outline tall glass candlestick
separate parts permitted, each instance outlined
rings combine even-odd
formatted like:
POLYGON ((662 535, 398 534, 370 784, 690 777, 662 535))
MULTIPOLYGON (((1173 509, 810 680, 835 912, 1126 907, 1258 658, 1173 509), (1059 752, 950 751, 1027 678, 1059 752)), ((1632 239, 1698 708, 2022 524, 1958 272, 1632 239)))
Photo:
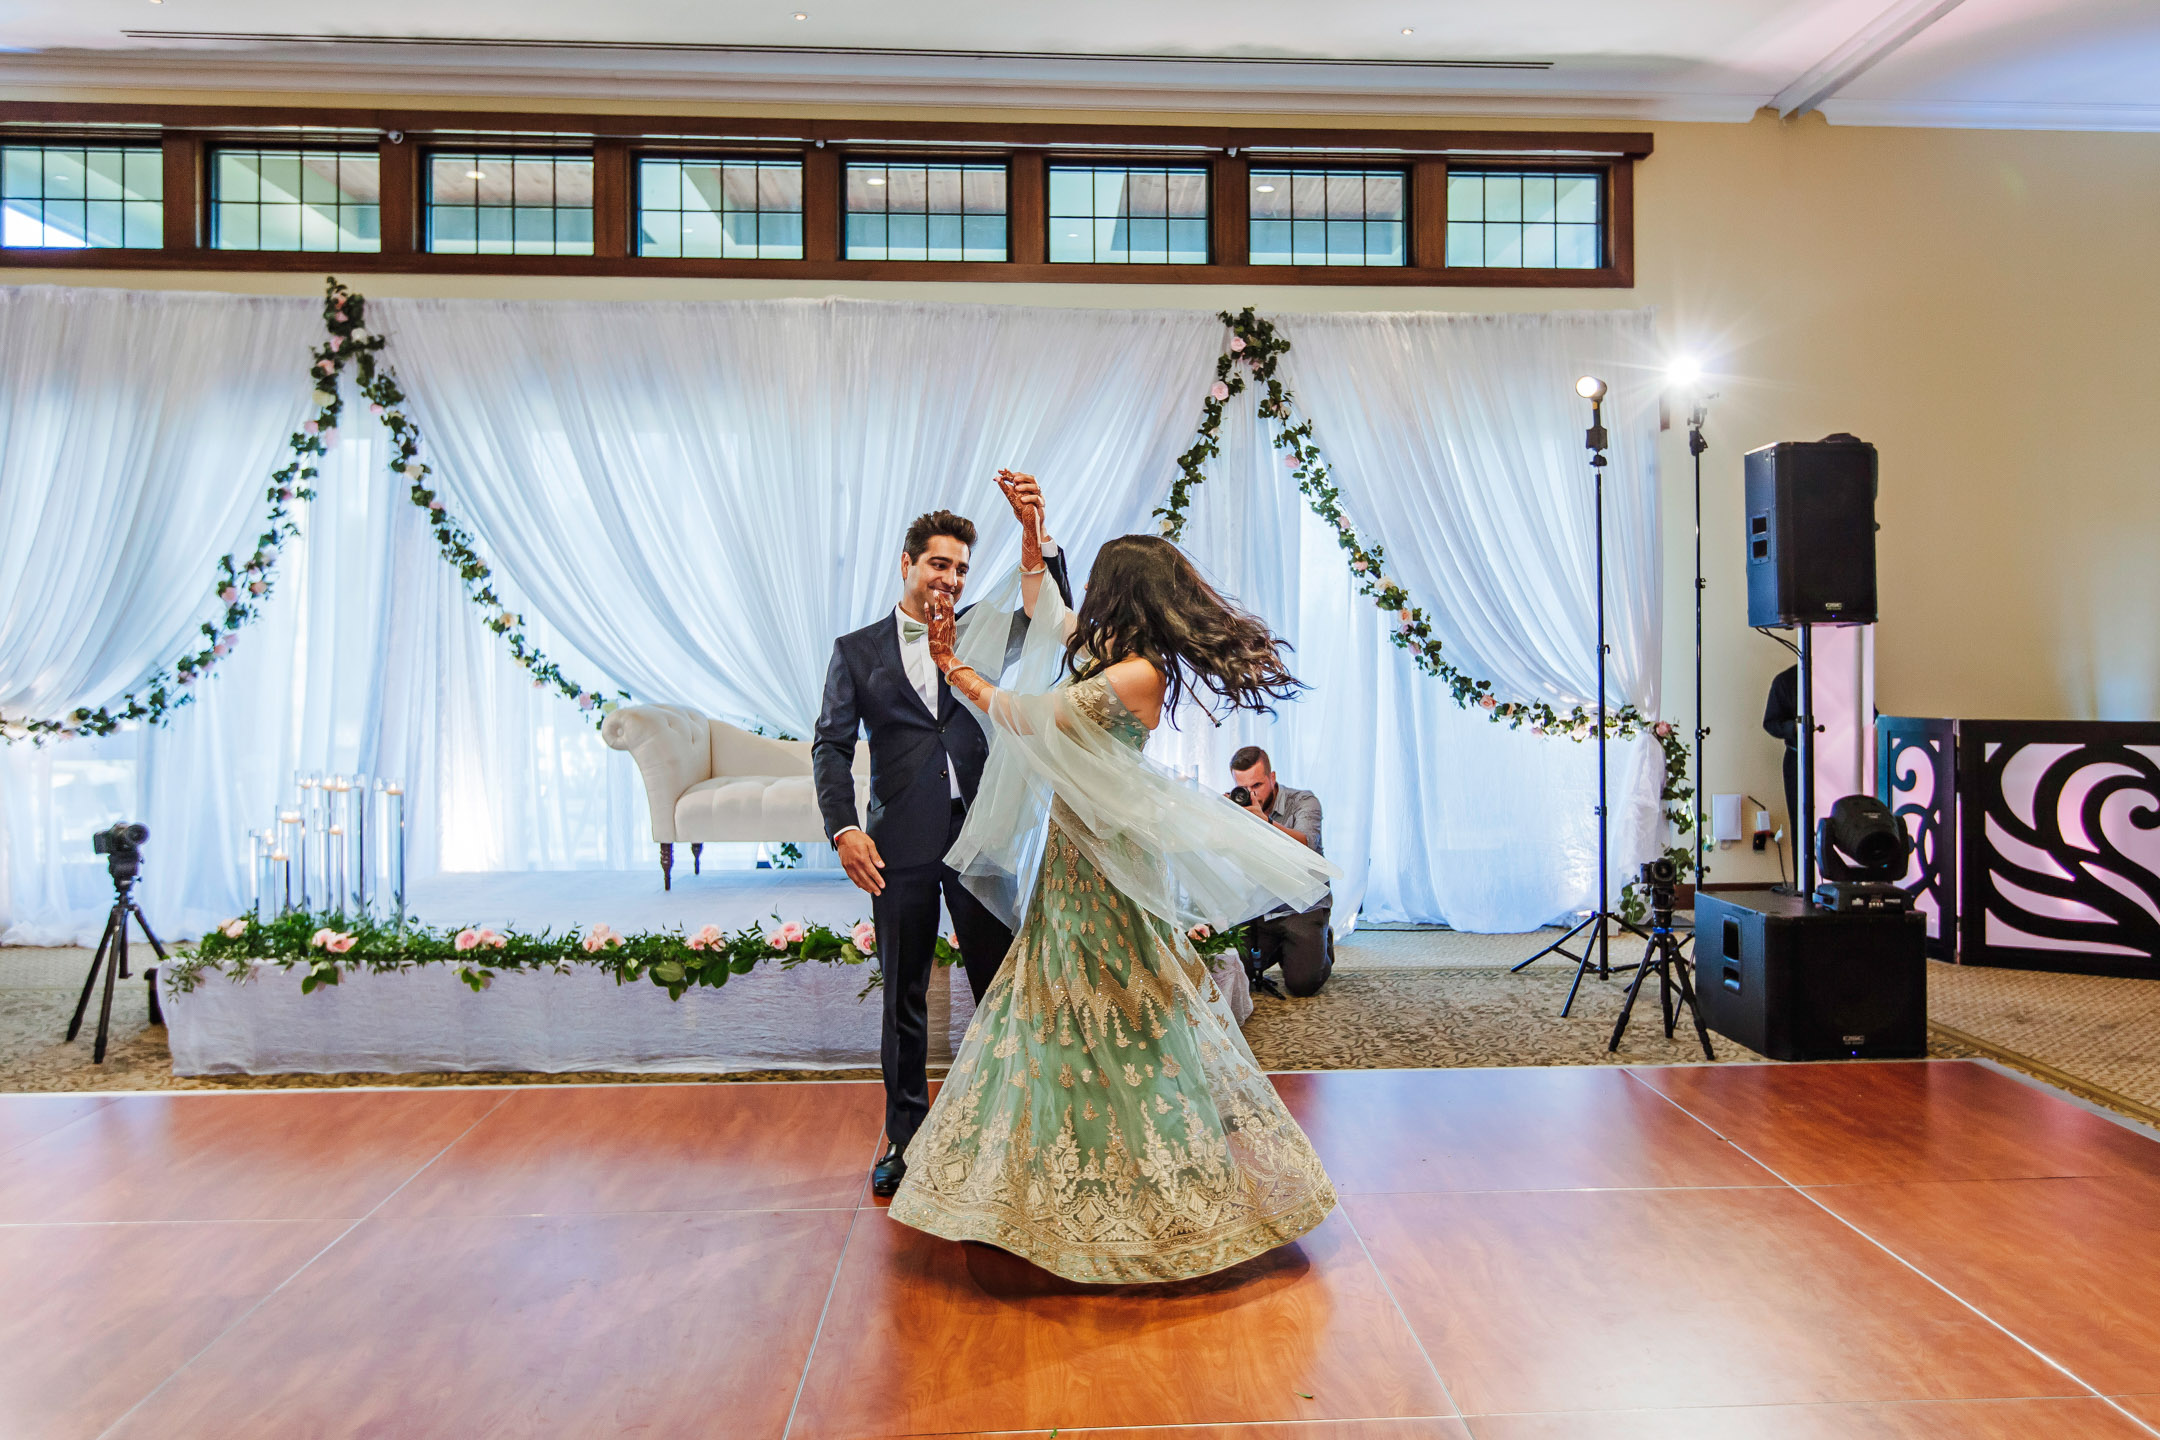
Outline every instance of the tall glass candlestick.
POLYGON ((386 826, 386 837, 389 843, 389 866, 387 877, 391 885, 397 927, 402 933, 406 919, 406 881, 405 798, 401 780, 389 780, 384 786, 390 812, 386 826))

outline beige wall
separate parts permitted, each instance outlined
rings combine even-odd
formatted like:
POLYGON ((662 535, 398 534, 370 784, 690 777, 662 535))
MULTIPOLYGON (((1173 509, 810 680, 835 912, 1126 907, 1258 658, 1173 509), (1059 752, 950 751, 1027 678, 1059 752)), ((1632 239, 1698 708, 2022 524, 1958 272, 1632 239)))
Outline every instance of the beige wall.
MULTIPOLYGON (((1752 792, 1780 810, 1776 744, 1759 731, 1762 697, 1785 652, 1746 629, 1740 539, 1739 456, 1749 447, 1848 429, 1880 446, 1883 623, 1878 636, 1878 698, 1884 713, 2056 718, 2153 718, 2160 705, 2160 469, 2149 458, 2160 441, 2152 359, 2160 326, 2160 136, 1834 128, 1816 118, 1788 126, 1767 115, 1746 126, 1654 125, 1658 151, 1638 169, 1638 287, 1631 292, 1357 288, 1247 289, 1134 286, 795 284, 732 281, 534 280, 367 276, 373 293, 578 297, 734 297, 815 293, 1111 306, 1254 305, 1276 314, 1325 309, 1507 310, 1655 305, 1673 349, 1698 352, 1719 372, 1705 475, 1711 766, 1707 790, 1752 792)), ((1668 713, 1685 719, 1691 689, 1690 508, 1684 432, 1675 426, 1665 444, 1668 713)), ((313 293, 317 277, 0 270, 0 283, 82 283, 313 293)), ((1774 874, 1766 859, 1729 852, 1714 879, 1774 874)))

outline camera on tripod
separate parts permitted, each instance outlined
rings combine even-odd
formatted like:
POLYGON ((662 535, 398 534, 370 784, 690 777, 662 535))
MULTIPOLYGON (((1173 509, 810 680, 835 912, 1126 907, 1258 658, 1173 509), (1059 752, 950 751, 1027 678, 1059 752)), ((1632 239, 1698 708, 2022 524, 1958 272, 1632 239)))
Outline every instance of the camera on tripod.
POLYGON ((1661 856, 1640 865, 1639 882, 1649 895, 1649 903, 1655 925, 1670 929, 1675 904, 1675 892, 1679 877, 1678 867, 1670 857, 1661 856))
POLYGON ((94 834, 92 840, 94 853, 108 857, 109 871, 116 882, 123 879, 132 880, 139 874, 141 863, 141 846, 149 837, 147 826, 132 822, 120 822, 94 834))
MULTIPOLYGON (((65 1037, 70 1043, 77 1038, 102 970, 104 977, 104 988, 93 1053, 94 1063, 102 1063, 107 1050, 115 979, 129 978, 129 929, 131 921, 139 926, 162 964, 167 955, 131 894, 141 869, 142 847, 150 835, 147 826, 124 820, 92 835, 93 852, 106 857, 115 889, 115 899, 80 999, 65 1037)), ((144 971, 148 992, 150 1024, 164 1023, 156 988, 156 968, 144 971)))

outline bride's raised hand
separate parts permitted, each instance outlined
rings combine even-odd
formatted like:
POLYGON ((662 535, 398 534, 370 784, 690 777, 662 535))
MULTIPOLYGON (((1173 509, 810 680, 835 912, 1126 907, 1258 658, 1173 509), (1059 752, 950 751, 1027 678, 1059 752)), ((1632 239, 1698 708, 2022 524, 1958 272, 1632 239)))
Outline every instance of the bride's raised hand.
POLYGON ((1022 528, 1022 570, 1034 574, 1042 569, 1042 528, 1044 505, 1035 477, 1025 473, 1002 469, 995 477, 1022 528))
POLYGON ((933 662, 941 673, 949 672, 953 667, 957 630, 954 606, 951 596, 941 591, 932 591, 929 599, 926 642, 933 662))

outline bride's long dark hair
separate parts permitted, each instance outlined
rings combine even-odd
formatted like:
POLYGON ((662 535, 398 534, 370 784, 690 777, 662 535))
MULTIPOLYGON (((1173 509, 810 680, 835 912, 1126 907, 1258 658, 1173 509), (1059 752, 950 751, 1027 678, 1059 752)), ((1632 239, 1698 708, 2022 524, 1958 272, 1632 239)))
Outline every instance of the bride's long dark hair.
POLYGON ((1066 640, 1065 669, 1077 675, 1130 656, 1148 659, 1165 679, 1164 712, 1171 713, 1182 698, 1203 688, 1237 708, 1273 714, 1272 701, 1289 699, 1306 687, 1287 670, 1279 652, 1289 647, 1263 621, 1223 599, 1176 546, 1159 537, 1129 534, 1106 543, 1097 554, 1072 635, 1066 640))

